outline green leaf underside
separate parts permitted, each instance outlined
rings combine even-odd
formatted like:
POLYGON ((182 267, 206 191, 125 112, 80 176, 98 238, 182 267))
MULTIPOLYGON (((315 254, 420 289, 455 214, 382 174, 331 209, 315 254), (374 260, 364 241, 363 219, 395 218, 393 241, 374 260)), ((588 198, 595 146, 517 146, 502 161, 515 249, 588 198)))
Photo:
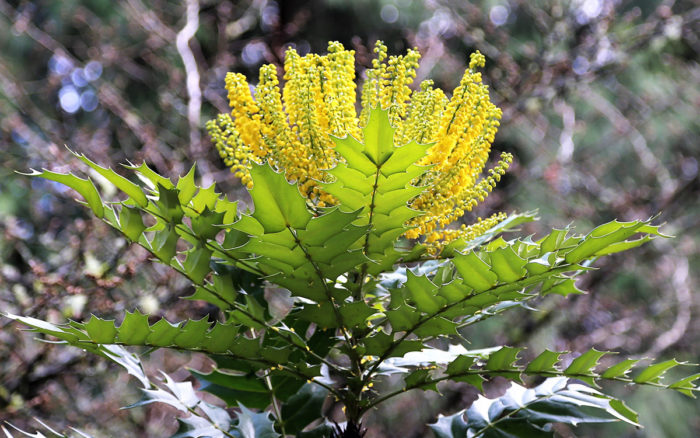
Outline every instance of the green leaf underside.
POLYGON ((468 408, 449 416, 439 416, 437 422, 429 425, 438 438, 460 438, 477 435, 490 438, 498 438, 515 436, 554 437, 549 425, 556 423, 561 423, 576 426, 583 423, 595 423, 615 421, 623 421, 636 426, 640 426, 636 415, 620 401, 579 384, 568 382, 566 378, 551 378, 531 390, 513 383, 503 396, 493 399, 489 399, 482 396, 468 408))

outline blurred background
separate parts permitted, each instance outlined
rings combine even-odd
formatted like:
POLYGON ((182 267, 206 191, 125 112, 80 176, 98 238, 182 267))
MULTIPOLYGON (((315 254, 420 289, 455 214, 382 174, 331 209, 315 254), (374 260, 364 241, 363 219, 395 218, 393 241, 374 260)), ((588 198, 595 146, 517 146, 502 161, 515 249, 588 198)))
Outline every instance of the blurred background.
MULTIPOLYGON (((111 318, 136 308, 173 319, 204 316, 211 308, 178 298, 192 293, 187 282, 158 264, 149 263, 147 253, 127 243, 73 200, 63 186, 13 173, 43 166, 57 172, 83 168, 63 145, 105 164, 146 161, 164 175, 184 174, 196 160, 203 185, 216 180, 220 189, 234 197, 246 197, 202 131, 203 122, 228 109, 223 81, 226 71, 244 72, 254 84, 262 63, 281 64, 286 47, 323 53, 330 39, 356 50, 358 76, 370 64, 372 44, 381 38, 395 55, 415 46, 423 55, 417 81, 432 77, 447 92, 457 85, 471 52, 478 49, 488 57, 484 77, 504 115, 493 150, 513 152, 517 160, 496 191, 466 223, 492 212, 539 210, 540 220, 524 228, 521 234, 539 234, 572 223, 582 233, 608 220, 657 219, 674 236, 604 260, 577 285, 591 293, 566 299, 557 296, 535 304, 539 312, 515 312, 480 325, 465 334, 475 349, 499 343, 528 346, 532 354, 548 348, 578 352, 593 347, 636 357, 660 357, 700 363, 698 295, 700 264, 700 144, 700 6, 692 0, 455 1, 377 0, 200 1, 126 0, 0 1, 0 310, 55 321, 87 318, 92 313, 111 318)), ((76 350, 38 342, 10 321, 0 319, 0 419, 30 429, 39 427, 34 416, 59 429, 71 425, 97 436, 165 437, 177 428, 172 412, 161 406, 119 411, 140 398, 134 383, 116 367, 76 350)), ((675 393, 614 385, 605 387, 640 412, 643 431, 617 425, 557 430, 562 437, 700 437, 698 403, 675 393)), ((461 385, 441 386, 443 394, 412 392, 381 408, 367 420, 368 437, 431 437, 424 424, 465 407, 477 396, 473 389, 461 385)), ((180 379, 188 378, 186 367, 207 367, 206 358, 158 350, 145 360, 152 374, 161 369, 180 379)), ((496 395, 503 385, 493 381, 486 393, 496 395)))

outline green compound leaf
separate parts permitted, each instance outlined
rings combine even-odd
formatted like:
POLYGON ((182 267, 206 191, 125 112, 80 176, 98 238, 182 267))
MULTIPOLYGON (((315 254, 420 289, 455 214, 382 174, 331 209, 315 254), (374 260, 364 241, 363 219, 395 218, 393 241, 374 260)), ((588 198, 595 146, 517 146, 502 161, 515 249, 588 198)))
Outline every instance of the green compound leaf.
MULTIPOLYGON (((13 315, 4 315, 31 327, 35 331, 53 336, 71 345, 99 354, 104 355, 99 347, 117 344, 134 345, 153 347, 170 347, 184 350, 199 351, 215 354, 230 353, 245 359, 258 361, 270 352, 269 348, 261 350, 258 339, 249 339, 239 333, 239 326, 221 323, 209 323, 206 318, 173 324, 162 318, 149 327, 146 316, 138 312, 127 313, 121 325, 117 327, 113 320, 106 320, 93 316, 87 323, 51 324, 41 320, 13 315)), ((285 359, 285 355, 274 359, 285 359)))
MULTIPOLYGON (((419 352, 411 352, 400 358, 387 360, 394 368, 390 369, 390 373, 401 372, 405 373, 416 368, 426 369, 431 368, 439 368, 453 381, 463 381, 480 388, 485 375, 502 375, 519 382, 521 374, 548 377, 565 377, 584 381, 595 387, 600 379, 604 379, 653 385, 676 390, 692 398, 698 389, 693 383, 700 375, 696 374, 680 379, 673 383, 662 384, 659 379, 666 371, 682 363, 672 360, 653 365, 641 370, 636 379, 631 380, 625 376, 639 360, 624 360, 617 364, 608 367, 599 374, 594 371, 600 359, 611 352, 603 352, 592 349, 576 357, 566 369, 562 369, 559 359, 563 352, 554 352, 546 350, 528 363, 518 365, 518 355, 522 348, 504 347, 497 347, 479 350, 467 350, 460 345, 450 345, 449 350, 425 349, 419 352)), ((390 336, 386 335, 378 338, 372 343, 368 343, 367 354, 382 356, 393 344, 390 336)), ((425 379, 425 385, 432 384, 432 380, 425 379)))
POLYGON ((587 270, 590 262, 604 252, 611 251, 617 243, 624 243, 626 238, 635 233, 649 233, 662 236, 657 227, 650 226, 647 222, 612 223, 590 234, 593 238, 600 239, 593 249, 587 238, 568 234, 570 230, 555 230, 549 235, 535 241, 529 238, 507 241, 499 237, 480 250, 472 250, 465 254, 456 253, 452 259, 442 263, 439 269, 428 270, 423 276, 408 274, 391 293, 391 298, 386 315, 394 330, 405 331, 419 335, 444 336, 455 329, 444 322, 470 324, 518 305, 536 296, 535 291, 539 285, 539 295, 558 294, 564 296, 583 293, 576 285, 576 276, 587 270), (433 325, 438 320, 446 331, 441 334, 433 325), (573 252, 576 262, 571 264, 566 260, 573 252))
POLYGON ((94 184, 90 178, 84 179, 71 174, 65 174, 53 172, 44 169, 41 171, 30 169, 31 172, 24 175, 41 178, 57 182, 71 188, 80 194, 85 200, 97 218, 104 218, 104 207, 99 194, 94 184))

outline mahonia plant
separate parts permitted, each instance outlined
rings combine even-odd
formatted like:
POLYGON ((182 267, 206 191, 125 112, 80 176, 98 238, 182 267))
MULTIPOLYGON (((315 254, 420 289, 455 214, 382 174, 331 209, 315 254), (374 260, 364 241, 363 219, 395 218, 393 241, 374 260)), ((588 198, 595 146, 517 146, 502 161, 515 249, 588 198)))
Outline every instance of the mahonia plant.
POLYGON ((476 51, 458 87, 448 96, 428 80, 411 89, 420 55, 416 50, 388 58, 385 46, 379 42, 361 90, 361 112, 357 114, 354 53, 330 42, 327 55, 286 53, 282 90, 275 66, 263 66, 254 91, 240 73, 225 77, 232 112, 207 123, 207 130, 226 164, 248 189, 254 209, 244 210, 212 187, 197 187, 193 170, 174 182, 143 164, 126 166, 139 180, 139 184, 76 153, 77 157, 127 197, 123 201, 105 202, 90 178, 42 170, 28 174, 62 183, 80 193, 94 214, 192 282, 194 292, 188 299, 205 301, 220 308, 220 320, 149 321, 150 315, 128 311, 119 323, 93 316, 88 321, 54 324, 28 317, 7 315, 44 334, 119 363, 141 382, 145 399, 135 405, 164 401, 184 413, 176 437, 282 437, 361 436, 363 418, 378 405, 409 390, 438 390, 440 382, 465 382, 481 389, 485 379, 500 375, 514 381, 506 393, 497 399, 482 398, 451 416, 441 416, 430 426, 437 437, 553 436, 551 424, 620 421, 639 426, 637 415, 622 402, 599 391, 598 381, 607 380, 669 388, 694 397, 696 374, 673 381, 662 380, 666 371, 683 364, 673 359, 649 364, 631 358, 603 366, 600 360, 612 353, 591 349, 570 360, 561 359, 564 352, 545 350, 527 362, 518 357, 523 348, 504 346, 473 350, 465 347, 470 326, 544 296, 579 294, 575 281, 599 257, 631 249, 663 235, 651 221, 609 222, 582 236, 565 227, 543 236, 506 240, 500 235, 534 219, 534 214, 497 214, 464 227, 454 223, 488 195, 513 158, 507 153, 485 173, 501 112, 492 102, 478 70, 486 59, 476 51), (208 373, 192 370, 200 389, 220 397, 232 411, 201 401, 190 382, 176 382, 166 375, 155 384, 143 371, 138 357, 123 347, 140 346, 201 352, 210 356, 217 366, 208 373), (528 390, 520 384, 522 375, 546 378, 541 384, 528 390), (285 294, 289 294, 290 308, 282 312, 270 302, 285 294), (401 386, 392 388, 386 376, 401 375, 401 386), (345 419, 330 415, 341 404, 345 419))

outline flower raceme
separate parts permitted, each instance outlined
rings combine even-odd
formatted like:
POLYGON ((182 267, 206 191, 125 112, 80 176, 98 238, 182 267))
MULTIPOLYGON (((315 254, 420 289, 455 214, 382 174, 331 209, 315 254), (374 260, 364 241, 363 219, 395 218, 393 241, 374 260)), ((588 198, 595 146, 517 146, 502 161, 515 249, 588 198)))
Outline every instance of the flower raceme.
POLYGON ((330 42, 327 55, 309 54, 301 57, 294 49, 287 50, 284 63, 284 88, 280 89, 277 70, 273 64, 261 67, 257 86, 252 90, 243 74, 228 73, 225 80, 231 112, 208 122, 207 129, 224 162, 249 189, 253 185, 249 170, 252 164, 266 162, 285 174, 288 181, 297 183, 300 191, 313 205, 320 207, 336 205, 335 198, 323 190, 321 184, 333 178, 326 172, 343 159, 335 152, 333 137, 351 136, 362 142, 362 127, 367 123, 371 108, 387 110, 394 133, 394 145, 399 147, 412 141, 431 145, 427 153, 417 164, 430 168, 412 184, 426 188, 408 204, 423 214, 408 221, 405 238, 422 240, 435 252, 454 239, 471 240, 504 219, 507 215, 499 213, 471 225, 453 229, 447 227, 485 199, 512 162, 512 155, 503 153, 499 162, 484 175, 484 170, 502 112, 490 101, 488 89, 477 69, 484 66, 485 57, 477 51, 471 55, 469 66, 450 98, 430 80, 423 81, 417 89, 411 89, 421 57, 417 50, 408 50, 405 55, 388 56, 386 46, 377 41, 372 67, 366 70, 361 93, 361 113, 357 114, 354 51, 345 49, 339 42, 330 42))

